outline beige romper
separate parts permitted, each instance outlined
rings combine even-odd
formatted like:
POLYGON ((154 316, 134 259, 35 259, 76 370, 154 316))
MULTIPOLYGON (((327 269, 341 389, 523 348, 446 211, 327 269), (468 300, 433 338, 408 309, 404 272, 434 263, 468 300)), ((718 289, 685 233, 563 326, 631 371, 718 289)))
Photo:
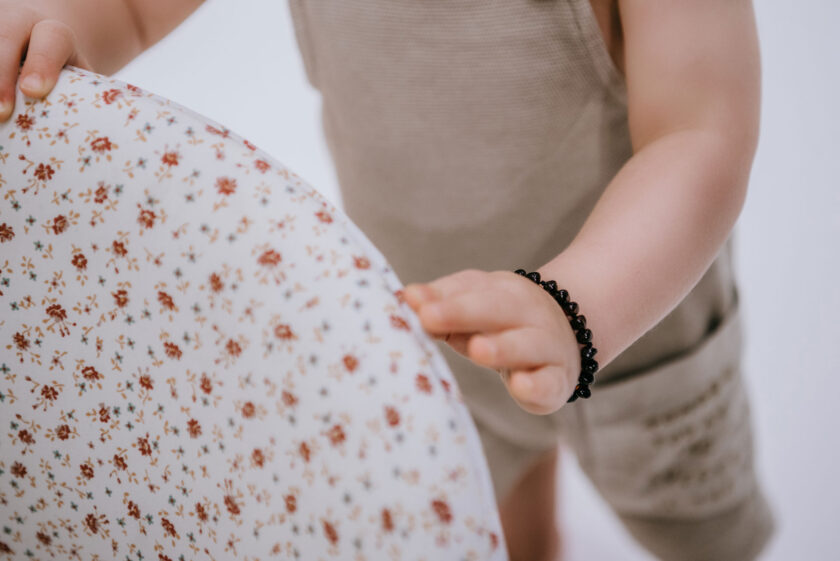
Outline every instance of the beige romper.
MULTIPOLYGON (((608 183, 632 153, 628 128, 626 84, 608 53, 589 0, 289 0, 295 31, 309 81, 323 96, 323 128, 336 168, 344 210, 384 254, 403 283, 426 282, 469 267, 484 270, 534 270, 552 259, 572 241, 608 183)), ((774 520, 754 472, 751 416, 741 372, 742 326, 730 239, 692 292, 669 315, 596 375, 592 398, 566 405, 554 414, 539 417, 522 410, 510 397, 497 373, 467 360, 442 342, 438 344, 458 381, 481 435, 499 501, 536 457, 563 441, 574 450, 583 470, 639 542, 664 560, 751 560, 772 535, 774 520)))

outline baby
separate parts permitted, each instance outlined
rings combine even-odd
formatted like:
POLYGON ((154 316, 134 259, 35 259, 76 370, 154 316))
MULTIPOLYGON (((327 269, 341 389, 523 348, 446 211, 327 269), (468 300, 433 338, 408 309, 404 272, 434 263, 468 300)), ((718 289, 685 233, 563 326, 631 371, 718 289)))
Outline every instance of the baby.
MULTIPOLYGON (((290 9, 308 80, 323 96, 323 128, 338 174, 344 210, 382 251, 406 285, 405 298, 443 350, 474 417, 488 459, 511 560, 558 560, 562 550, 554 499, 559 443, 569 444, 585 472, 632 535, 658 558, 669 560, 752 560, 774 532, 773 518, 755 474, 749 411, 740 368, 741 324, 732 257, 732 230, 744 203, 759 132, 760 58, 751 0, 469 0, 442 2, 408 0, 290 0, 290 9), (592 334, 598 366, 591 398, 568 404, 581 370, 580 346, 562 309, 544 289, 513 270, 536 271, 570 293, 592 334)), ((12 114, 15 87, 37 99, 50 92, 64 63, 110 74, 165 36, 202 3, 195 0, 17 0, 0 1, 0 121, 12 114)))

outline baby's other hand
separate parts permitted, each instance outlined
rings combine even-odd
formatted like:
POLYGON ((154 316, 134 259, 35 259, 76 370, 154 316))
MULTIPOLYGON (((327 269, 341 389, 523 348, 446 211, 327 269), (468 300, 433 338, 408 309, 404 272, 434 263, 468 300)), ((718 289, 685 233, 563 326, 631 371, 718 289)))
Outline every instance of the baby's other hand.
POLYGON ((485 272, 469 268, 424 284, 409 284, 404 291, 406 301, 418 315, 424 328, 434 338, 444 340, 452 348, 477 364, 499 371, 511 396, 526 411, 536 414, 549 414, 563 406, 574 390, 581 367, 577 340, 564 312, 550 294, 529 279, 508 271, 485 272))

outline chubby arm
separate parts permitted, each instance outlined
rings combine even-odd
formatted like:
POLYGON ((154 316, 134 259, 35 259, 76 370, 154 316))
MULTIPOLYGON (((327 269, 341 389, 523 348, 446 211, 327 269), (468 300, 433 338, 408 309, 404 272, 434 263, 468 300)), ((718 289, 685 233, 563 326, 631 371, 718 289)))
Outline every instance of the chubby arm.
POLYGON ((610 182, 573 242, 558 256, 538 269, 543 278, 554 279, 570 292, 593 331, 593 343, 598 349, 597 360, 602 368, 673 310, 703 276, 732 230, 744 204, 750 171, 758 141, 760 105, 760 57, 752 0, 618 0, 623 27, 630 131, 634 154, 610 182))
POLYGON ((13 110, 15 87, 19 77, 21 90, 27 95, 38 98, 46 96, 54 85, 60 70, 67 63, 79 66, 105 74, 113 73, 166 35, 198 7, 202 0, 45 0, 0 0, 0 121, 6 120, 13 110), (19 66, 25 51, 25 58, 22 70, 19 66))

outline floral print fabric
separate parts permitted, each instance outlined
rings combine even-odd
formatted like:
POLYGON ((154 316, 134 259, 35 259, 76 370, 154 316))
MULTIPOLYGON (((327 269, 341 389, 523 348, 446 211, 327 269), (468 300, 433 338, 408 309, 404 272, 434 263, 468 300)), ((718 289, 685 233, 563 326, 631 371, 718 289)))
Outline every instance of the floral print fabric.
POLYGON ((290 170, 226 128, 172 102, 128 84, 68 66, 47 100, 26 100, 19 91, 15 115, 0 128, 0 553, 15 559, 144 560, 233 559, 452 560, 507 559, 487 465, 475 427, 444 359, 402 298, 401 283, 378 250, 346 216, 290 170))

